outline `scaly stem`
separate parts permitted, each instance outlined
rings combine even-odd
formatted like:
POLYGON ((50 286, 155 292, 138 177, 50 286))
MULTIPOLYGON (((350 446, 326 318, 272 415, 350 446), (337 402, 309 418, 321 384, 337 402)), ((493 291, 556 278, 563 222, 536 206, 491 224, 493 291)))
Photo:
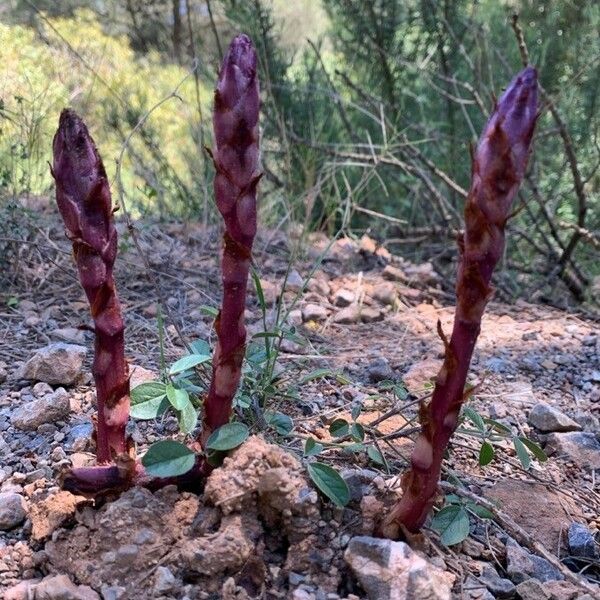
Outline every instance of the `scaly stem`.
POLYGON ((411 458, 411 468, 402 478, 403 496, 384 521, 383 530, 386 535, 396 538, 400 524, 413 533, 422 527, 432 507, 437 491, 443 455, 457 426, 461 407, 466 396, 465 387, 471 357, 480 331, 481 319, 492 290, 490 282, 493 271, 504 250, 505 240, 504 232, 512 201, 524 176, 537 115, 537 75, 534 68, 528 67, 516 76, 500 99, 484 130, 473 158, 471 188, 465 205, 465 234, 458 244, 461 254, 456 287, 457 303, 452 334, 448 343, 438 325, 445 347, 445 360, 437 377, 431 403, 422 405, 419 412, 422 429, 416 441, 411 458))
POLYGON ((214 183, 215 200, 225 224, 222 264, 223 297, 221 309, 215 323, 217 342, 213 358, 213 369, 209 392, 204 404, 203 426, 200 440, 203 446, 212 432, 229 421, 233 399, 240 381, 242 364, 245 352, 246 334, 244 315, 252 246, 256 230, 257 213, 256 190, 260 175, 258 168, 259 158, 259 89, 256 71, 257 61, 255 50, 250 39, 242 34, 234 38, 224 59, 215 92, 213 122, 216 146, 213 156, 216 172, 214 183))
POLYGON ((95 327, 95 352, 92 372, 95 379, 98 411, 96 425, 97 461, 100 465, 109 463, 116 457, 128 452, 129 444, 125 434, 130 405, 128 368, 124 352, 124 326, 113 277, 113 268, 117 251, 117 234, 114 223, 110 189, 102 161, 83 121, 72 110, 63 110, 60 116, 59 126, 53 141, 53 157, 52 174, 56 183, 56 200, 69 237, 73 245, 73 254, 77 265, 80 281, 89 302, 95 327))

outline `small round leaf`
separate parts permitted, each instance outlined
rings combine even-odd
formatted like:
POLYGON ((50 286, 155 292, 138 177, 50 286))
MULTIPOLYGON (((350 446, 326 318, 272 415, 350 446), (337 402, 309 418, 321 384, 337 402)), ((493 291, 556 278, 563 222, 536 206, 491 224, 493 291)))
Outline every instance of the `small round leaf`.
POLYGON ((194 465, 196 458, 195 454, 183 444, 172 440, 164 440, 156 443, 151 446, 143 457, 141 461, 147 473, 152 476, 164 478, 177 476, 188 472, 194 465))
POLYGON ((227 451, 237 447, 243 443, 249 437, 249 429, 245 424, 238 422, 234 422, 223 425, 212 433, 208 439, 207 444, 207 448, 211 450, 227 451))

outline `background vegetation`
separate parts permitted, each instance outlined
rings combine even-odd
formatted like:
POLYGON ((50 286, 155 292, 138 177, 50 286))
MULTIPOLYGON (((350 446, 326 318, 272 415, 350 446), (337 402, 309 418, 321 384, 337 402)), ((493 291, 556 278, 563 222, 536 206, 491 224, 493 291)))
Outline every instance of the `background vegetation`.
POLYGON ((366 232, 396 252, 417 260, 431 259, 441 271, 452 271, 457 253, 453 239, 462 222, 461 211, 470 171, 469 144, 474 143, 496 95, 521 66, 521 57, 510 19, 516 11, 532 63, 539 67, 544 93, 533 161, 510 232, 511 242, 497 284, 501 298, 536 297, 556 302, 589 300, 594 277, 598 277, 599 181, 598 103, 600 6, 592 0, 479 0, 372 0, 307 0, 291 3, 280 0, 13 0, 0 7, 0 211, 0 237, 27 236, 18 198, 52 191, 47 162, 60 108, 70 104, 87 119, 113 180, 120 159, 124 194, 136 212, 161 219, 192 218, 210 222, 215 214, 211 192, 212 170, 202 147, 211 141, 210 106, 217 65, 231 34, 242 29, 252 36, 259 50, 263 98, 263 160, 266 177, 262 193, 263 222, 272 227, 291 227, 359 235, 366 232))

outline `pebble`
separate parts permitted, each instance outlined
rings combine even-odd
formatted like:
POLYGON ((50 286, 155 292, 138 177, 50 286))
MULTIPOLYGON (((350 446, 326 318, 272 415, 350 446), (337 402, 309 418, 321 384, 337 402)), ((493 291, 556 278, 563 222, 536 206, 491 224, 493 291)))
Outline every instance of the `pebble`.
POLYGON ((90 587, 85 585, 77 586, 71 581, 67 575, 54 575, 46 578, 36 585, 35 590, 35 600, 100 600, 100 596, 90 587))
POLYGON ((363 323, 370 323, 380 321, 384 319, 384 314, 381 310, 367 306, 362 308, 360 312, 360 318, 363 323))
POLYGON ((564 576, 549 562, 545 559, 529 552, 512 539, 508 539, 506 546, 506 560, 507 564, 506 568, 508 576, 514 583, 519 584, 530 578, 534 578, 542 582, 554 580, 563 580, 564 576))
POLYGON ((577 431, 581 429, 580 425, 572 419, 557 409, 545 403, 537 403, 531 410, 528 417, 528 422, 540 431, 545 433, 550 432, 562 432, 577 431))
POLYGON ((548 455, 555 455, 561 458, 573 461, 581 468, 592 470, 593 469, 600 469, 600 443, 593 433, 583 432, 566 432, 564 433, 551 433, 548 437, 545 450, 548 455))
POLYGON ((22 496, 16 493, 7 492, 5 493, 0 493, 0 530, 6 531, 18 526, 26 519, 26 509, 25 502, 22 496))
POLYGON ((512 598, 515 594, 515 585, 508 579, 500 577, 497 571, 492 564, 485 564, 482 569, 479 579, 495 597, 495 598, 504 599, 512 598))
POLYGON ((84 346, 56 342, 40 349, 24 363, 18 371, 17 378, 39 381, 54 385, 72 385, 82 373, 83 364, 87 350, 84 346))
POLYGON ((333 317, 333 322, 341 324, 352 324, 356 323, 360 321, 361 315, 360 309, 357 305, 353 304, 353 305, 343 308, 336 313, 333 317))
POLYGON ((407 278, 403 271, 400 269, 391 265, 387 265, 384 269, 382 273, 383 278, 391 281, 406 282, 407 278))
POLYGON ((544 587, 541 582, 536 579, 531 578, 524 581, 516 586, 516 590, 522 600, 550 600, 551 596, 549 592, 544 587))
POLYGON ((41 424, 57 422, 68 416, 70 411, 70 405, 69 396, 64 388, 58 388, 57 390, 43 397, 26 403, 16 408, 13 412, 11 419, 12 424, 19 429, 26 430, 36 430, 41 424))
POLYGON ((570 551, 573 556, 580 558, 585 558, 593 560, 598 557, 598 552, 597 545, 593 536, 587 527, 580 523, 573 523, 569 526, 568 533, 568 542, 570 551))
POLYGON ((394 284, 390 282, 386 282, 375 285, 373 289, 373 298, 379 302, 384 305, 394 305, 397 297, 396 289, 394 284))
POLYGON ((160 594, 163 594, 170 591, 175 587, 176 581, 175 577, 168 567, 162 566, 158 566, 155 573, 154 580, 154 590, 160 594))
POLYGON ((334 293, 332 300, 334 305, 338 307, 346 307, 350 305, 354 302, 355 298, 355 293, 350 290, 343 288, 341 288, 334 293))
POLYGON ((317 304, 307 304, 302 310, 302 317, 305 322, 310 321, 323 321, 327 319, 328 313, 326 309, 322 306, 317 304))
POLYGON ((367 373, 369 381, 373 383, 381 382, 382 381, 393 378, 394 374, 388 361, 385 357, 378 357, 367 366, 367 373))

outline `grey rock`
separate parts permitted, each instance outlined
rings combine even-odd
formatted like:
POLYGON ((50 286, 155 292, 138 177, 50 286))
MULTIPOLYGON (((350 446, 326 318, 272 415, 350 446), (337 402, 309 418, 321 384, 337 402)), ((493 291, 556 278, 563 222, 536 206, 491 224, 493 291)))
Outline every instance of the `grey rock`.
POLYGON ((549 592, 544 587, 542 583, 536 579, 532 578, 522 582, 516 588, 519 595, 522 600, 550 600, 551 596, 549 592))
POLYGON ((592 470, 593 469, 600 469, 600 444, 594 434, 586 432, 568 432, 564 433, 553 433, 549 435, 545 449, 547 454, 556 456, 574 462, 581 468, 592 470))
POLYGON ((59 388, 50 394, 20 406, 13 412, 11 420, 12 424, 16 427, 23 430, 36 430, 40 425, 62 420, 68 416, 70 411, 70 405, 69 396, 63 388, 59 388))
POLYGON ((34 397, 39 398, 44 396, 53 392, 53 390, 51 386, 44 382, 38 382, 33 386, 32 391, 34 397))
POLYGON ((370 323, 380 321, 384 319, 384 313, 380 310, 376 308, 370 307, 362 307, 360 313, 360 318, 363 323, 370 323))
POLYGON ((528 417, 528 422, 541 432, 566 432, 577 431, 582 428, 579 424, 569 417, 555 408, 545 403, 537 403, 531 410, 528 417))
POLYGON ((375 600, 399 600, 403 598, 417 598, 421 600, 450 600, 451 589, 454 579, 453 575, 437 568, 413 551, 406 543, 364 536, 359 536, 351 539, 345 552, 344 557, 369 598, 375 600))
POLYGON ((480 575, 479 579, 496 598, 503 599, 508 599, 513 598, 516 592, 515 585, 508 579, 500 577, 496 569, 490 564, 484 566, 480 575))
POLYGON ((294 292, 298 292, 302 289, 304 285, 304 281, 302 277, 297 270, 293 269, 289 272, 286 284, 286 290, 294 292))
POLYGON ((494 597, 483 584, 470 574, 465 580, 462 587, 462 598, 465 600, 494 600, 494 597))
POLYGON ((81 374, 87 349, 82 346, 57 342, 40 349, 22 365, 18 372, 17 378, 39 381, 54 385, 71 385, 81 374))
POLYGON ((327 319, 328 314, 327 310, 323 306, 316 304, 307 304, 302 310, 302 316, 304 321, 323 321, 327 319))
POLYGON ((355 304, 343 308, 334 315, 333 320, 335 323, 344 324, 351 324, 356 323, 360 321, 361 315, 360 308, 355 304))
POLYGON ((350 305, 354 302, 355 298, 355 293, 350 290, 343 288, 339 288, 333 296, 333 302, 335 306, 340 307, 346 307, 350 305))
POLYGON ((3 493, 0 493, 0 530, 4 531, 12 529, 18 526, 25 520, 26 514, 26 508, 24 499, 19 494, 11 492, 7 492, 3 493))
POLYGON ((102 600, 125 600, 125 595, 127 590, 123 587, 119 586, 103 586, 101 589, 102 600))
POLYGON ((404 272, 400 269, 391 265, 387 265, 384 269, 382 273, 383 278, 392 281, 407 282, 407 277, 404 272))
POLYGON ((348 486, 352 501, 360 501, 364 495, 368 494, 370 490, 374 487, 373 480, 379 475, 376 471, 365 469, 343 469, 340 474, 348 486))
POLYGON ((63 328, 55 329, 50 332, 50 337, 59 340, 66 342, 80 345, 85 343, 85 332, 80 329, 69 327, 63 328))
POLYGON ((384 357, 379 357, 372 361, 367 367, 368 380, 374 383, 393 378, 394 374, 386 358, 384 357))
POLYGON ((397 294, 396 288, 394 284, 390 282, 384 282, 374 286, 373 291, 373 298, 379 302, 384 305, 394 305, 396 300, 397 294))
POLYGON ((592 534, 586 526, 580 523, 573 523, 569 526, 568 533, 568 543, 571 554, 576 557, 594 559, 598 556, 598 552, 595 540, 592 534))
POLYGON ((40 582, 35 588, 35 596, 36 600, 100 600, 100 597, 91 587, 82 585, 78 586, 71 581, 67 575, 57 575, 48 577, 40 582))
POLYGON ((176 583, 176 579, 175 577, 168 567, 162 566, 158 566, 155 573, 154 580, 154 590, 160 594, 163 594, 170 591, 175 587, 176 583))
POLYGON ((509 538, 506 545, 506 551, 507 573, 509 577, 514 583, 518 584, 528 579, 533 578, 537 579, 542 582, 556 580, 563 580, 565 576, 549 562, 543 558, 530 553, 516 542, 509 538))

